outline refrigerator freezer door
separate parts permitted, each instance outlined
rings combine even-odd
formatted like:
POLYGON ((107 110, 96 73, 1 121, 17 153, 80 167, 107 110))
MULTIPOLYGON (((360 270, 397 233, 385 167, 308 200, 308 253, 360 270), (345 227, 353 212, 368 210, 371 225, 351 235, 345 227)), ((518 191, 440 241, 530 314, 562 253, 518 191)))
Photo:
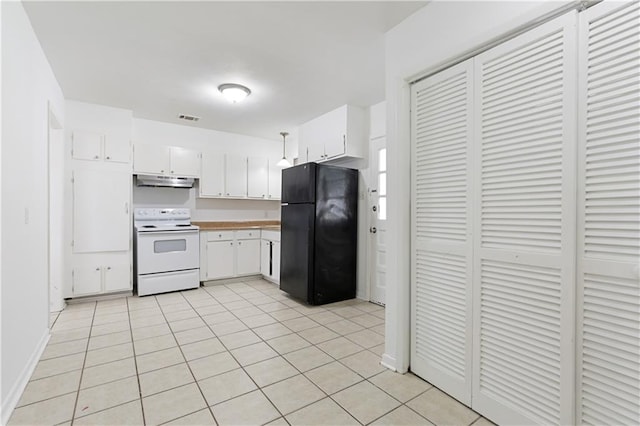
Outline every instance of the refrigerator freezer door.
POLYGON ((282 203, 315 203, 316 173, 316 163, 307 163, 282 170, 282 190, 281 199, 282 203))
POLYGON ((280 289, 295 297, 311 303, 310 297, 313 293, 309 290, 313 285, 313 252, 315 208, 314 204, 291 204, 281 206, 281 256, 280 289))

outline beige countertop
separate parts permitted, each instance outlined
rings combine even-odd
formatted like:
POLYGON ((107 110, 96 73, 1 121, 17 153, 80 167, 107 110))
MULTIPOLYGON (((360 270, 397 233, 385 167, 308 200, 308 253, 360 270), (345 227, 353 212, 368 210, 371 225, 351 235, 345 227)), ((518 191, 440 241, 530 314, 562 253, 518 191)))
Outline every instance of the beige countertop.
POLYGON ((193 225, 199 226, 201 231, 218 230, 227 230, 250 229, 257 229, 280 230, 280 220, 256 220, 254 221, 216 221, 196 222, 192 222, 193 225))

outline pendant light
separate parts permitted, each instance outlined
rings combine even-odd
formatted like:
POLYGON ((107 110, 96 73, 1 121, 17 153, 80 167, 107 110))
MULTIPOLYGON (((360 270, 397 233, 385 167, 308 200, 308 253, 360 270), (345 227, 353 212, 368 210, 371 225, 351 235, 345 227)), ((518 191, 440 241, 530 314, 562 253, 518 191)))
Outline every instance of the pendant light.
POLYGON ((283 155, 282 159, 278 161, 277 166, 280 167, 291 167, 291 163, 286 159, 286 150, 285 152, 286 137, 290 133, 286 132, 280 132, 280 134, 283 138, 283 155))

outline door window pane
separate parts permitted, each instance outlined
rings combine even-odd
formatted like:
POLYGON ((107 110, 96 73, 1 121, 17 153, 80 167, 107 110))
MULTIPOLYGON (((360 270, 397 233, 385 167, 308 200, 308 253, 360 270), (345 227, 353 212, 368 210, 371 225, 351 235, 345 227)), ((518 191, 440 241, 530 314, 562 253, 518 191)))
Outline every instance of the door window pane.
POLYGON ((387 208, 386 197, 385 197, 380 196, 378 202, 379 200, 378 219, 381 220, 386 220, 387 218, 387 212, 386 214, 387 208))
POLYGON ((379 150, 379 154, 378 165, 379 171, 382 172, 386 171, 386 148, 384 148, 379 150))
POLYGON ((386 188, 386 173, 380 173, 379 176, 379 180, 378 184, 379 194, 381 196, 385 196, 387 195, 386 188))

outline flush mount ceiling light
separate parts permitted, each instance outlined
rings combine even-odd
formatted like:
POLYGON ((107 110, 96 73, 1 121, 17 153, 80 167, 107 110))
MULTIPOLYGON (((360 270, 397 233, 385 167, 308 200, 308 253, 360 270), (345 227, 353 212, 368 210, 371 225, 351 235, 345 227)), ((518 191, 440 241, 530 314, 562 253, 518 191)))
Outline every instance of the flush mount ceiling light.
POLYGON ((218 86, 218 90, 232 103, 236 103, 241 101, 251 94, 251 90, 243 85, 237 84, 229 83, 218 86))
POLYGON ((278 161, 277 166, 280 167, 291 167, 291 166, 290 162, 286 159, 285 148, 286 140, 286 136, 288 136, 288 132, 280 132, 280 134, 283 138, 283 155, 282 159, 278 161))

